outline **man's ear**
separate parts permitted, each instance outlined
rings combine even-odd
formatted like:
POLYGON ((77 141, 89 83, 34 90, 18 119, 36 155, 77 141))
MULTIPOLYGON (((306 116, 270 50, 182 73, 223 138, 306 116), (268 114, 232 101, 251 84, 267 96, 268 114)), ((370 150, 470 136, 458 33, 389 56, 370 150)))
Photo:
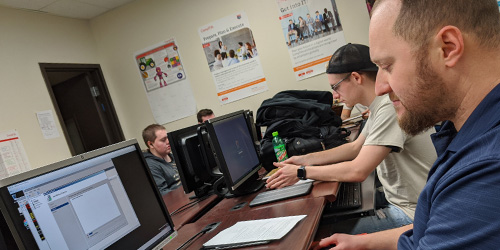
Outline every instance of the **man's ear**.
POLYGON ((457 27, 453 26, 445 26, 437 33, 436 38, 437 43, 440 49, 442 59, 446 67, 454 67, 463 55, 464 51, 464 46, 463 35, 461 31, 457 27))
POLYGON ((153 146, 153 143, 151 141, 147 141, 147 145, 150 150, 153 146))
POLYGON ((358 85, 362 84, 363 80, 363 78, 360 73, 356 72, 353 72, 351 73, 357 85, 358 83, 358 85))

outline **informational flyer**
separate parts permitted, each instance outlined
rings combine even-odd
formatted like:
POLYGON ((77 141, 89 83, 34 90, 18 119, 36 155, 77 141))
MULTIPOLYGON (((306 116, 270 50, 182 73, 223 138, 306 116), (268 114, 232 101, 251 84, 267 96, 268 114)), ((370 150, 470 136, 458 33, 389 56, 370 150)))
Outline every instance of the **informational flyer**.
POLYGON ((302 80, 325 72, 325 64, 330 58, 333 53, 340 47, 346 44, 342 25, 335 1, 336 0, 276 0, 278 5, 279 18, 285 40, 285 44, 288 48, 292 62, 293 70, 297 80, 302 80))
POLYGON ((196 114, 196 105, 190 84, 185 73, 181 60, 178 46, 174 39, 170 39, 166 41, 155 45, 135 54, 135 59, 139 73, 155 119, 158 124, 163 124, 196 114))
POLYGON ((203 50, 207 60, 207 64, 212 74, 215 84, 216 90, 219 100, 222 104, 226 104, 238 100, 266 91, 268 89, 266 81, 258 54, 258 48, 249 26, 249 22, 245 12, 238 12, 201 27, 199 29, 199 34, 201 39, 203 50))
POLYGON ((19 135, 16 130, 9 130, 0 132, 0 179, 1 179, 17 174, 27 171, 31 169, 27 156, 19 135))
POLYGON ((60 135, 56 125, 52 110, 47 110, 45 111, 37 112, 36 114, 39 125, 43 135, 45 139, 50 139, 59 137, 60 135))

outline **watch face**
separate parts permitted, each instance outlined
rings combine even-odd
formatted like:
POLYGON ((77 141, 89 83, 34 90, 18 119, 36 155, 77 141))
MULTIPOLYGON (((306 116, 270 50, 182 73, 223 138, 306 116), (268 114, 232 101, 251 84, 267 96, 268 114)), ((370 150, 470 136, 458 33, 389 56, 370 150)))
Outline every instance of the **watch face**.
POLYGON ((305 179, 306 171, 305 172, 305 168, 306 167, 302 166, 297 170, 297 177, 300 179, 305 179))

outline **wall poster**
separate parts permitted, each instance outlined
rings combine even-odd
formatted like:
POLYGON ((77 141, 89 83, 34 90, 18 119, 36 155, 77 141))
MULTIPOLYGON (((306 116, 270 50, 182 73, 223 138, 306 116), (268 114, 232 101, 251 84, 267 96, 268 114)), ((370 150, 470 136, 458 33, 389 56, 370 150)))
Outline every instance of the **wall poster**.
POLYGON ((340 47, 346 44, 343 31, 342 23, 336 5, 335 0, 276 0, 278 5, 279 17, 285 41, 284 45, 287 46, 292 62, 293 70, 297 80, 302 80, 325 72, 325 64, 330 58, 333 53, 340 47))
POLYGON ((157 44, 137 53, 134 58, 153 113, 154 118, 158 124, 163 124, 196 114, 196 105, 190 84, 186 76, 179 51, 179 47, 173 38, 158 44, 157 44))
POLYGON ((16 130, 10 130, 6 131, 0 131, 0 179, 1 179, 17 174, 30 170, 31 166, 28 160, 25 150, 18 133, 16 130))
POLYGON ((225 104, 248 97, 249 96, 264 92, 268 89, 266 81, 258 54, 258 48, 249 25, 249 21, 245 12, 238 12, 203 26, 199 28, 199 33, 207 62, 213 78, 220 103, 225 104))

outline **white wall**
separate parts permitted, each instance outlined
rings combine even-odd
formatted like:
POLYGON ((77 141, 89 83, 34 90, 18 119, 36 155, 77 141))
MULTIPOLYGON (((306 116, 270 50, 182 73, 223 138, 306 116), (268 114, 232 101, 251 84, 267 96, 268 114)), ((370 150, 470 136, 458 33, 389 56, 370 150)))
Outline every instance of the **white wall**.
MULTIPOLYGON (((191 83, 198 109, 209 108, 219 115, 242 109, 249 109, 256 112, 262 101, 283 90, 289 89, 330 90, 325 74, 313 78, 296 82, 288 50, 282 33, 277 5, 274 0, 255 0, 251 1, 235 0, 217 0, 203 1, 185 0, 181 1, 165 0, 139 0, 121 8, 91 20, 91 28, 94 33, 99 51, 101 65, 125 134, 127 138, 134 137, 141 141, 141 130, 154 121, 133 56, 135 52, 168 39, 175 38, 178 45, 185 71, 191 83), (198 31, 200 27, 238 11, 246 11, 258 50, 269 89, 267 92, 256 95, 225 105, 219 103, 210 71, 207 66, 198 31)), ((337 3, 347 42, 368 44, 368 28, 369 18, 364 0, 337 0, 337 3)), ((197 123, 195 115, 165 125, 168 131, 179 129, 197 123)))
POLYGON ((16 129, 20 135, 32 167, 36 167, 60 160, 71 156, 70 152, 60 127, 61 137, 53 139, 44 139, 37 121, 35 112, 54 109, 39 67, 39 62, 56 63, 98 63, 97 48, 88 21, 64 18, 0 7, 0 120, 0 131, 16 129))
MULTIPOLYGON (((217 116, 241 109, 257 110, 262 101, 283 90, 289 89, 330 90, 325 74, 297 82, 295 78, 279 22, 276 2, 272 0, 207 0, 203 1, 187 0, 139 0, 107 13, 90 21, 71 19, 9 9, 0 7, 0 89, 0 131, 17 129, 20 134, 32 166, 37 167, 72 156, 63 137, 47 140, 43 138, 35 116, 36 111, 54 110, 39 68, 38 63, 100 63, 126 139, 137 138, 140 142, 142 128, 155 122, 133 58, 135 52, 170 38, 176 39, 187 76, 191 82, 198 109, 211 108, 217 116), (211 74, 208 69, 198 33, 199 27, 239 11, 245 11, 248 16, 269 88, 267 92, 225 105, 219 104, 211 74)), ((347 42, 368 44, 368 27, 369 19, 364 0, 336 0, 347 42)), ((169 131, 195 124, 197 119, 193 116, 164 125, 169 131)))

